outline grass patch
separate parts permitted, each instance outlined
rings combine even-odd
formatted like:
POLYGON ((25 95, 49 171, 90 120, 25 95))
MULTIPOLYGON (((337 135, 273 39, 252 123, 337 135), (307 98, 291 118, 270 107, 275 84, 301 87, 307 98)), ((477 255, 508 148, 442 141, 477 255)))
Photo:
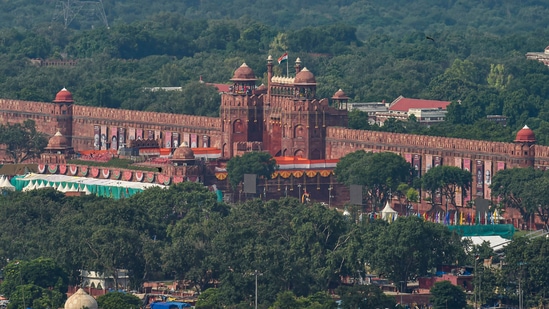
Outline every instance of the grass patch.
POLYGON ((134 161, 128 159, 113 158, 106 162, 91 161, 83 160, 67 160, 67 164, 86 165, 90 166, 111 167, 115 168, 135 170, 150 171, 158 171, 158 169, 154 167, 148 167, 138 166, 132 165, 134 161))

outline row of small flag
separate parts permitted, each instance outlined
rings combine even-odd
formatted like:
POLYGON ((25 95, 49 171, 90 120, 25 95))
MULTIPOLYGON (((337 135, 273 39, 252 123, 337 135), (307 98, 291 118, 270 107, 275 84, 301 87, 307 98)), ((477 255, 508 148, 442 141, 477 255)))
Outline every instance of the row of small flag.
MULTIPOLYGON (((472 216, 471 213, 465 213, 456 211, 452 213, 450 212, 439 211, 435 213, 428 213, 426 212, 422 214, 418 212, 406 214, 409 216, 415 216, 422 218, 426 221, 448 225, 481 225, 498 224, 500 217, 496 209, 494 212, 477 212, 476 216, 472 216)), ((398 217, 398 213, 381 214, 375 213, 369 213, 369 219, 383 219, 389 222, 395 221, 398 217)))

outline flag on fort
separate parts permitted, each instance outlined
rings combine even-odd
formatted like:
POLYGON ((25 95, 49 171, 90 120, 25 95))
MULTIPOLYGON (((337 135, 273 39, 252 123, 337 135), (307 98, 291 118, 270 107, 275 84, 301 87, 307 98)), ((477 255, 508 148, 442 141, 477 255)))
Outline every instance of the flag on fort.
POLYGON ((278 62, 280 65, 283 61, 287 61, 288 59, 288 54, 286 51, 282 56, 278 58, 278 62))

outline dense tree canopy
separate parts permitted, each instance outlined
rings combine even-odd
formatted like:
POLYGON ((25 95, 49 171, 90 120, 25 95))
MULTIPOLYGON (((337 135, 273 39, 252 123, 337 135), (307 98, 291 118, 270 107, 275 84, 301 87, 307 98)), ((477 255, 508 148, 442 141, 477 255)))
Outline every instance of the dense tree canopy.
POLYGON ((227 170, 229 182, 233 189, 236 189, 238 185, 244 181, 244 174, 254 174, 261 179, 271 179, 274 172, 277 167, 275 159, 267 152, 255 152, 248 152, 242 155, 231 158, 227 164, 227 170))
POLYGON ((456 192, 462 192, 465 196, 467 191, 471 186, 472 182, 472 176, 471 172, 462 169, 458 167, 441 165, 431 168, 421 179, 422 183, 422 187, 430 192, 433 205, 438 191, 444 197, 447 205, 448 203, 456 207, 456 192))
POLYGON ((4 144, 6 147, 6 154, 12 159, 15 164, 20 163, 28 159, 36 157, 40 154, 47 145, 48 141, 46 135, 38 131, 37 130, 34 120, 29 119, 21 123, 0 125, 0 144, 4 144))

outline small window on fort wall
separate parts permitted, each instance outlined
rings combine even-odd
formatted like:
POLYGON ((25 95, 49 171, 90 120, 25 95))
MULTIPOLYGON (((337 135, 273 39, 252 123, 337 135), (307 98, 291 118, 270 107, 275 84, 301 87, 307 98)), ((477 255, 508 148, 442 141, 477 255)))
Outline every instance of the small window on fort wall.
POLYGON ((528 155, 528 152, 526 151, 525 150, 524 155, 528 155))

